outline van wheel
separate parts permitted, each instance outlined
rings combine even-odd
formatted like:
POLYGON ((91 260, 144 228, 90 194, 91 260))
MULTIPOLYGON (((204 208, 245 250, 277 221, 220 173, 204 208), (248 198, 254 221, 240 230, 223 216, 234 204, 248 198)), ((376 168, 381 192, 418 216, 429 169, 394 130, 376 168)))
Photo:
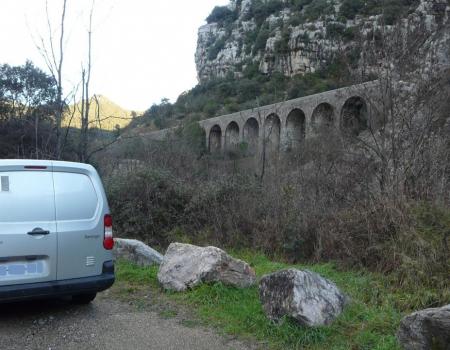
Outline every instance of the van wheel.
POLYGON ((90 294, 85 294, 73 295, 72 298, 72 302, 75 304, 88 304, 95 299, 97 293, 88 293, 90 294))

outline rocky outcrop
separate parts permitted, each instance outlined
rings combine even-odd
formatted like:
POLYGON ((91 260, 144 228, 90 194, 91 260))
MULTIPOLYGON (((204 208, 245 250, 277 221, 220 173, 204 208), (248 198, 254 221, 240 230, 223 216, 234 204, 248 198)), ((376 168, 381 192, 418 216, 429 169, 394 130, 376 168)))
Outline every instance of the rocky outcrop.
POLYGON ((163 261, 163 256, 158 252, 140 241, 132 239, 127 239, 115 238, 115 243, 113 251, 113 255, 115 260, 122 259, 129 261, 136 264, 140 266, 149 266, 155 264, 159 264, 163 261))
MULTIPOLYGON (((215 77, 224 77, 232 74, 239 78, 248 65, 257 65, 261 73, 267 74, 279 72, 287 76, 317 71, 329 62, 336 54, 346 52, 353 61, 357 60, 361 64, 368 64, 361 55, 363 47, 370 46, 373 41, 380 40, 381 31, 389 32, 391 25, 383 25, 382 14, 367 14, 363 13, 345 17, 341 10, 343 0, 331 2, 323 9, 317 8, 318 4, 314 1, 300 9, 285 1, 283 7, 270 9, 267 16, 261 22, 261 9, 259 14, 252 13, 252 4, 257 0, 231 0, 228 8, 234 13, 233 22, 216 20, 201 27, 198 32, 198 40, 195 58, 199 82, 203 82, 215 77)), ((435 57, 428 57, 430 53, 440 55, 441 60, 448 61, 448 56, 439 54, 447 48, 448 28, 443 35, 437 32, 449 22, 450 5, 445 0, 421 0, 416 2, 416 11, 404 10, 405 16, 401 22, 405 35, 410 34, 416 39, 415 31, 430 39, 423 46, 423 59, 435 63, 435 57)), ((372 62, 374 69, 379 66, 379 62, 372 62)))
POLYGON ((450 350, 450 304, 441 308, 426 309, 414 313, 404 318, 401 322, 397 337, 401 345, 404 350, 450 350))
POLYGON ((291 17, 290 11, 286 10, 279 14, 270 16, 265 22, 263 26, 258 26, 254 18, 247 18, 246 14, 250 5, 251 1, 247 1, 244 5, 237 9, 239 13, 238 18, 233 25, 234 29, 230 31, 219 23, 209 23, 199 28, 196 54, 195 59, 199 82, 206 81, 214 77, 224 77, 232 72, 237 78, 241 76, 243 70, 252 63, 258 65, 260 72, 266 74, 277 71, 289 76, 301 73, 313 72, 317 70, 329 56, 339 48, 336 43, 326 39, 326 28, 323 22, 310 22, 291 28, 289 38, 283 38, 282 30, 279 23, 288 23, 291 17), (278 51, 277 44, 285 40, 288 46, 282 53, 278 51))
POLYGON ((294 269, 288 269, 264 276, 261 280, 259 286, 260 299, 263 305, 263 309, 270 320, 277 321, 286 316, 290 317, 296 320, 301 324, 307 326, 318 326, 330 324, 342 312, 347 301, 346 297, 337 287, 334 283, 313 272, 294 269))
POLYGON ((255 283, 256 276, 254 270, 245 262, 234 258, 230 256, 224 251, 215 247, 200 247, 188 244, 172 243, 167 250, 159 270, 158 279, 161 284, 165 289, 177 291, 182 291, 195 286, 203 282, 221 282, 225 284, 241 288, 249 287, 255 283))

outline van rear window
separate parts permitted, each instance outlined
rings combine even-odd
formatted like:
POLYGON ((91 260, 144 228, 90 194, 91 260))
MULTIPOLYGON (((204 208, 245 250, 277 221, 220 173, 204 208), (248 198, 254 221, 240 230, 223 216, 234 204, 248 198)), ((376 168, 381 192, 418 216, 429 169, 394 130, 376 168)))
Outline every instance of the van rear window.
POLYGON ((96 212, 98 205, 98 198, 94 187, 89 177, 84 174, 56 172, 53 175, 54 179, 56 210, 56 221, 81 220, 85 220, 93 218, 96 212))
POLYGON ((43 222, 54 221, 55 215, 53 184, 51 172, 28 172, 19 171, 15 172, 6 172, 0 173, 1 184, 0 199, 0 222, 43 222))

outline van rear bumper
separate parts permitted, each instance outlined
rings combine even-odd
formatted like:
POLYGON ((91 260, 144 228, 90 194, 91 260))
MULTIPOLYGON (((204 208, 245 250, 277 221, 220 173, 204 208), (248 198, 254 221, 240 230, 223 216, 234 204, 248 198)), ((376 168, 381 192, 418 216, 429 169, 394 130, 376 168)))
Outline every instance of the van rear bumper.
POLYGON ((5 286, 0 286, 0 303, 18 301, 32 299, 49 298, 73 295, 93 293, 99 292, 107 289, 112 286, 115 280, 114 270, 114 266, 112 261, 103 264, 103 271, 101 275, 97 276, 66 280, 36 283, 5 286))

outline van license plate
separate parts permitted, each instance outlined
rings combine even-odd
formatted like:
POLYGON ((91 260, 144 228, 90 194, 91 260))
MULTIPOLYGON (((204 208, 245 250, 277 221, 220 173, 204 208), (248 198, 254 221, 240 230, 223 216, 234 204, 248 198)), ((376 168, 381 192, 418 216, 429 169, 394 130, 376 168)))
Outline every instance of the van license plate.
POLYGON ((23 263, 17 262, 6 264, 0 264, 0 277, 13 276, 20 276, 39 275, 44 273, 44 265, 43 261, 37 261, 35 262, 27 263, 23 263))

